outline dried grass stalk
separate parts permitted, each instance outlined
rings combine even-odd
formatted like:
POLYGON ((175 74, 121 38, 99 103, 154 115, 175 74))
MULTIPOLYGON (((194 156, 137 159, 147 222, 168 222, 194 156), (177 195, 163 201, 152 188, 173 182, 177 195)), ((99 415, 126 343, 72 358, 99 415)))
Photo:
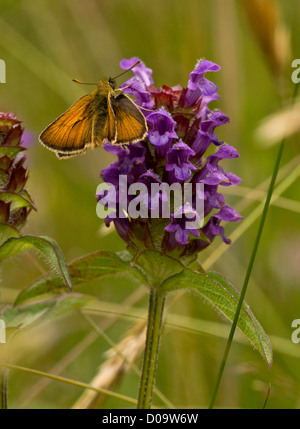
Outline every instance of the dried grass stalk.
POLYGON ((292 107, 288 107, 265 118, 261 124, 258 128, 256 132, 256 139, 262 143, 260 144, 266 147, 271 146, 279 142, 284 138, 287 138, 299 132, 300 130, 300 101, 297 101, 292 107))
MULTIPOLYGON (((141 355, 144 349, 146 332, 146 324, 144 320, 134 326, 128 333, 124 339, 114 348, 111 349, 106 353, 107 359, 99 368, 98 372, 92 380, 90 384, 95 387, 106 389, 113 389, 119 384, 124 376, 131 368, 141 355)), ((100 394, 94 391, 86 390, 80 397, 73 406, 72 409, 91 409, 98 408, 101 403, 106 399, 106 395, 100 394)))
POLYGON ((284 22, 281 9, 277 0, 241 0, 241 4, 245 10, 249 23, 254 34, 269 64, 269 66, 273 74, 277 77, 281 76, 289 63, 291 55, 290 40, 290 35, 284 22))

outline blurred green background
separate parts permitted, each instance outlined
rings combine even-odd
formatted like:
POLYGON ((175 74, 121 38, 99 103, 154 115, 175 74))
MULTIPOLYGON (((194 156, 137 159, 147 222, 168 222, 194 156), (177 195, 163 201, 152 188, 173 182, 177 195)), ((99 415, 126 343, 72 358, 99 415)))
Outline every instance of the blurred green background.
MULTIPOLYGON (((155 85, 186 85, 197 60, 204 57, 221 65, 222 71, 207 76, 218 84, 221 97, 213 106, 223 110, 231 119, 231 123, 218 132, 219 137, 239 150, 240 158, 223 163, 224 167, 242 177, 243 181, 236 193, 227 191, 226 198, 244 217, 245 229, 225 251, 218 238, 209 249, 199 255, 199 260, 205 267, 225 274, 237 288, 241 288, 258 226, 257 220, 251 224, 250 216, 261 200, 262 193, 249 200, 249 192, 265 181, 266 190, 278 150, 277 146, 266 149, 255 137, 255 132, 262 119, 278 110, 292 94, 291 60, 300 56, 300 1, 260 1, 266 4, 258 18, 251 21, 257 2, 250 0, 133 0, 129 1, 119 0, 0 0, 0 58, 6 61, 6 83, 1 85, 1 111, 11 111, 21 120, 31 140, 27 155, 30 172, 27 187, 39 211, 30 214, 24 233, 50 236, 56 240, 68 261, 97 249, 123 250, 125 245, 114 231, 106 231, 96 213, 95 192, 100 180, 99 172, 115 158, 101 148, 63 162, 37 142, 39 133, 86 91, 86 87, 73 84, 72 78, 94 82, 102 77, 119 74, 120 59, 138 56, 152 69, 155 85), (283 30, 276 38, 272 32, 272 20, 283 30)), ((218 395, 216 406, 223 408, 262 408, 270 386, 267 408, 300 408, 300 345, 291 342, 292 321, 300 317, 300 227, 299 179, 297 175, 276 203, 270 209, 246 298, 252 309, 270 337, 274 348, 274 364, 270 370, 257 354, 237 333, 218 395)), ((177 407, 208 407, 226 339, 223 328, 229 326, 206 304, 192 296, 184 295, 174 301, 170 300, 167 314, 172 316, 173 325, 166 322, 163 333, 156 382, 158 389, 177 407), (211 322, 212 331, 205 335, 205 322, 211 322)), ((76 313, 62 319, 31 330, 23 340, 23 345, 17 349, 14 363, 52 373, 54 365, 60 366, 58 373, 74 380, 90 382, 107 357, 104 353, 111 347, 100 334, 92 341, 83 342, 93 329, 76 313), (71 357, 64 365, 65 356, 71 357)), ((114 280, 108 279, 79 291, 95 294, 106 311, 93 316, 93 320, 104 329, 111 341, 117 344, 147 311, 146 289, 142 291, 123 314, 118 306, 135 293, 137 286, 119 278, 114 280)), ((9 398, 11 408, 71 408, 83 392, 81 388, 44 379, 18 370, 10 373, 9 398)), ((48 270, 45 263, 28 254, 4 263, 2 277, 2 300, 4 304, 13 302, 19 290, 48 270)), ((286 145, 281 166, 287 166, 278 176, 283 181, 299 164, 299 145, 297 136, 293 136, 286 145)), ((138 387, 138 376, 129 370, 116 386, 117 391, 136 399, 138 387)), ((114 398, 107 398, 100 406, 122 408, 129 404, 114 398)), ((225 225, 227 236, 241 225, 225 225)), ((155 396, 154 405, 164 406, 161 400, 155 396)))

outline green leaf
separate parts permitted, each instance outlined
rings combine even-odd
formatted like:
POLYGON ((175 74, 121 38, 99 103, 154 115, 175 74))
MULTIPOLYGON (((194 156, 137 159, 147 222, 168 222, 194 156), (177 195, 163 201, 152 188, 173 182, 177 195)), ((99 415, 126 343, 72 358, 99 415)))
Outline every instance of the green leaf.
POLYGON ((57 273, 66 285, 71 289, 72 287, 71 279, 67 264, 59 247, 53 239, 46 237, 23 236, 15 238, 11 238, 5 242, 0 247, 0 262, 9 257, 14 256, 31 249, 36 250, 57 273))
POLYGON ((19 233, 17 229, 9 225, 4 224, 0 224, 0 245, 1 245, 10 238, 13 237, 18 237, 19 235, 19 233))
POLYGON ((15 157, 18 153, 25 150, 26 149, 20 146, 12 146, 8 145, 6 146, 4 145, 0 147, 0 157, 6 156, 10 158, 11 159, 15 157))
POLYGON ((69 293, 47 300, 40 302, 12 307, 7 308, 2 314, 1 317, 5 322, 7 329, 22 329, 31 325, 63 316, 75 309, 83 306, 91 302, 94 298, 84 295, 73 293, 69 293))
MULTIPOLYGON (((162 285, 160 289, 162 293, 167 293, 182 289, 195 291, 205 298, 205 301, 211 303, 215 309, 231 321, 233 321, 237 307, 239 296, 239 292, 220 274, 210 272, 205 274, 192 271, 188 269, 184 269, 183 271, 166 280, 162 285)), ((270 367, 272 363, 272 348, 268 337, 260 324, 253 314, 248 304, 244 301, 240 314, 237 325, 253 346, 261 355, 270 367)))
MULTIPOLYGON (((119 254, 108 251, 97 251, 79 258, 73 261, 69 265, 69 271, 73 286, 77 286, 96 281, 107 276, 116 276, 120 275, 128 277, 132 280, 141 283, 145 283, 145 279, 141 272, 135 267, 131 267, 129 262, 132 258, 128 252, 123 252, 119 254)), ((29 300, 43 294, 50 293, 55 293, 55 294, 64 292, 64 284, 62 280, 52 275, 48 275, 35 282, 21 291, 15 302, 15 306, 29 300)))
POLYGON ((22 193, 6 192, 0 192, 0 200, 5 201, 3 202, 7 203, 11 202, 10 208, 10 212, 13 212, 21 208, 26 207, 36 210, 36 208, 33 203, 29 196, 29 194, 25 191, 20 192, 22 193))
POLYGON ((105 276, 128 276, 140 282, 145 282, 145 279, 142 274, 137 268, 130 265, 129 256, 128 252, 121 252, 120 254, 110 251, 97 251, 74 260, 70 265, 70 269, 71 275, 74 280, 74 285, 91 282, 105 276))

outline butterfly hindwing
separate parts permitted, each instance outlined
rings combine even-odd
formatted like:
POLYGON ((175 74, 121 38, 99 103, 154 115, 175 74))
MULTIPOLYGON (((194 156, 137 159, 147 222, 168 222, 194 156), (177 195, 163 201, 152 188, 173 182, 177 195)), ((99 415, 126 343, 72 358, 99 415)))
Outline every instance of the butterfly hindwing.
POLYGON ((112 106, 116 120, 117 138, 115 144, 119 144, 134 143, 140 140, 144 139, 147 132, 147 126, 146 121, 144 116, 136 105, 129 97, 122 93, 116 97, 111 99, 112 106))
POLYGON ((91 99, 91 95, 89 94, 82 97, 65 112, 45 129, 41 134, 39 138, 43 145, 56 152, 59 157, 61 157, 84 152, 86 147, 92 144, 92 125, 91 116, 92 110, 91 99))

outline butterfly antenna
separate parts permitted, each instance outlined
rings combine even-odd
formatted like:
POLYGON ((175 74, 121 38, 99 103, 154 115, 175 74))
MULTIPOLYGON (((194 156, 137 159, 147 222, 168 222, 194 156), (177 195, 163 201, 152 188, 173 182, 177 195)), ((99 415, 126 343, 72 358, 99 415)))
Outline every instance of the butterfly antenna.
POLYGON ((140 60, 138 61, 132 65, 129 69, 127 69, 118 75, 111 79, 114 80, 123 75, 134 68, 134 67, 138 65, 141 61, 140 60))
POLYGON ((116 91, 123 91, 125 89, 130 88, 133 84, 132 82, 131 84, 124 87, 121 87, 114 90, 116 91))
POLYGON ((156 109, 148 109, 141 106, 138 106, 140 109, 152 112, 153 111, 156 109))
POLYGON ((82 82, 77 79, 72 79, 72 81, 79 84, 90 85, 96 85, 96 83, 90 83, 82 82))

